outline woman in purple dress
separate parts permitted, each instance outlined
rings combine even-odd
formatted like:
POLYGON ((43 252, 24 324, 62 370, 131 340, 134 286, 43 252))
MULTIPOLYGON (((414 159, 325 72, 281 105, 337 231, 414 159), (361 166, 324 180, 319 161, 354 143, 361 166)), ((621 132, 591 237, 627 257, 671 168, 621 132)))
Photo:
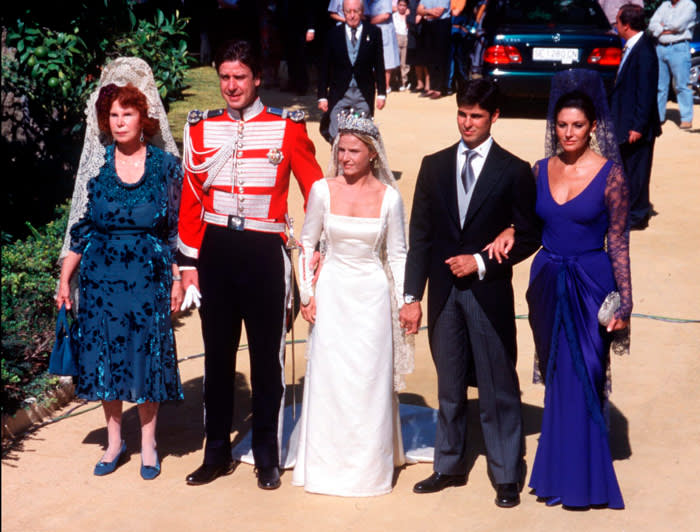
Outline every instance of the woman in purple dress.
MULTIPOLYGON (((591 148, 592 135, 602 126, 607 130, 607 107, 602 98, 597 106, 588 94, 576 90, 562 94, 550 108, 549 157, 537 162, 534 168, 537 184, 536 211, 543 223, 542 248, 534 258, 527 295, 530 320, 536 347, 536 378, 541 375, 546 386, 541 434, 529 485, 540 500, 552 505, 560 503, 567 507, 606 506, 610 508, 623 508, 624 504, 612 463, 606 417, 609 352, 613 339, 627 345, 619 331, 627 331, 632 307, 628 229, 629 198, 625 177, 613 145, 607 142, 604 130, 596 136, 596 146, 606 157, 591 148), (599 324, 598 311, 607 295, 616 290, 620 295, 620 305, 606 326, 599 324)), ((500 236, 491 246, 495 254, 508 251, 512 238, 511 233, 500 236)), ((568 79, 558 80, 560 86, 571 87, 571 73, 568 79)))

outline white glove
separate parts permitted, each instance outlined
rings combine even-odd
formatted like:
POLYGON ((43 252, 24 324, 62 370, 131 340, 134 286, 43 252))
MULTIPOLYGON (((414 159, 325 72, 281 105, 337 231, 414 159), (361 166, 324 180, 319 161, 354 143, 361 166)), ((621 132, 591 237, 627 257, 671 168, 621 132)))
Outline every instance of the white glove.
POLYGON ((188 287, 185 293, 184 299, 180 309, 182 311, 186 310, 194 304, 196 308, 199 308, 201 304, 201 294, 195 285, 191 283, 188 287))

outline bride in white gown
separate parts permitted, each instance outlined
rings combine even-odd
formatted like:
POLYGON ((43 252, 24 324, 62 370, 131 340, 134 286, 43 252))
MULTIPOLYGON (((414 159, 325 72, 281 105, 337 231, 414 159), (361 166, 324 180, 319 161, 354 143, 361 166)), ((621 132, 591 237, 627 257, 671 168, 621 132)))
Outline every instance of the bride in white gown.
POLYGON ((308 347, 302 413, 292 438, 297 457, 292 482, 310 492, 344 496, 372 496, 391 492, 394 467, 405 464, 396 391, 402 384, 402 375, 413 370, 413 349, 407 343, 397 322, 398 307, 403 303, 403 282, 406 251, 403 204, 387 162, 379 132, 371 119, 348 112, 339 119, 339 133, 333 147, 331 177, 315 183, 310 193, 305 220, 301 235, 300 284, 303 315, 312 325, 308 347), (322 238, 326 247, 323 264, 315 288, 312 284, 311 258, 314 250, 322 238))

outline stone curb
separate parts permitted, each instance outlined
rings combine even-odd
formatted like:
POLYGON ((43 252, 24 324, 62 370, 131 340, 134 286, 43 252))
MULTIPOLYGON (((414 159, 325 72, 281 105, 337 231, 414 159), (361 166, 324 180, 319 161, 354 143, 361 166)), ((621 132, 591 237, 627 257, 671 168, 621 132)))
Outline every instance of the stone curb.
POLYGON ((2 414, 2 439, 4 444, 6 439, 14 439, 23 434, 30 428, 35 425, 43 422, 48 418, 56 411, 62 408, 67 404, 74 399, 74 386, 71 377, 60 377, 58 388, 46 391, 44 403, 50 403, 49 406, 35 402, 24 408, 20 409, 13 414, 2 414))

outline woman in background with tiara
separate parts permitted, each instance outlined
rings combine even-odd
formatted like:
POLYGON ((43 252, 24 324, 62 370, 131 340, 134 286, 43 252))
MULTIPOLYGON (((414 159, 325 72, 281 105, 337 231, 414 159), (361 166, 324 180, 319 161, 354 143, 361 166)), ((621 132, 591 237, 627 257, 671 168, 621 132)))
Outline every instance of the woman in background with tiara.
POLYGON ((94 475, 103 476, 112 473, 127 455, 121 429, 123 401, 136 403, 141 424, 141 478, 151 480, 161 472, 156 445, 156 425, 159 406, 162 401, 183 399, 170 313, 178 309, 184 297, 175 255, 182 172, 176 149, 150 67, 141 58, 117 58, 105 67, 98 88, 88 101, 86 132, 61 261, 61 272, 56 300, 58 307, 79 303, 77 318, 79 331, 76 343, 79 371, 76 383, 76 396, 102 402, 107 428, 107 449, 94 469, 94 475), (77 277, 78 292, 71 291, 73 277, 77 277))
POLYGON ((398 325, 398 310, 403 301, 403 280, 406 251, 403 204, 387 161, 379 131, 373 121, 350 111, 340 115, 338 134, 333 144, 330 177, 316 182, 311 190, 300 240, 300 286, 303 317, 311 324, 302 412, 292 439, 290 453, 297 453, 292 482, 310 492, 342 496, 373 496, 391 492, 394 467, 405 464, 396 391, 402 386, 402 375, 413 370, 413 352, 398 325), (325 249, 323 265, 315 287, 311 263, 314 249, 322 239, 325 249))

